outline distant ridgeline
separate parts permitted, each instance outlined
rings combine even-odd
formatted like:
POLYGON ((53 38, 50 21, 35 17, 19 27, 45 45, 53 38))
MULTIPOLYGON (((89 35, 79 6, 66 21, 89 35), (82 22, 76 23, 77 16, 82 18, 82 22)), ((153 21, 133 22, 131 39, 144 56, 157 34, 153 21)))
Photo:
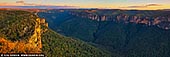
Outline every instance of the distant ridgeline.
POLYGON ((160 28, 165 29, 170 29, 170 11, 156 10, 139 10, 141 11, 135 10, 106 10, 102 9, 104 10, 70 10, 70 14, 76 16, 84 18, 88 18, 92 20, 103 21, 111 21, 125 23, 133 23, 140 24, 144 24, 148 26, 152 26, 154 25, 160 28))
POLYGON ((109 53, 107 51, 101 50, 95 47, 88 44, 87 43, 80 40, 67 37, 61 35, 53 31, 48 28, 48 23, 46 23, 45 19, 40 18, 36 15, 33 13, 27 11, 15 10, 0 10, 0 53, 43 53, 48 57, 101 57, 111 57, 109 53))

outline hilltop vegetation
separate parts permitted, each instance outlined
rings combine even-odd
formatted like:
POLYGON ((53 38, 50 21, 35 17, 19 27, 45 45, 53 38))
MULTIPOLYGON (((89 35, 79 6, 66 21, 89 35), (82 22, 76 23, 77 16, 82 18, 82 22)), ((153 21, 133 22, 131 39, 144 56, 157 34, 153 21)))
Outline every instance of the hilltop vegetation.
POLYGON ((12 41, 21 40, 21 39, 25 39, 30 38, 28 37, 32 35, 34 30, 32 30, 36 28, 34 26, 36 22, 35 20, 37 17, 31 13, 23 11, 17 11, 9 10, 11 11, 1 10, 0 13, 0 25, 1 23, 0 28, 0 33, 1 31, 0 37, 4 37, 12 41))
POLYGON ((42 35, 42 42, 43 46, 42 51, 47 55, 50 57, 56 57, 54 56, 65 57, 73 57, 71 56, 76 57, 110 57, 109 53, 105 51, 102 51, 99 49, 87 44, 87 43, 80 41, 82 40, 77 40, 67 37, 61 35, 56 33, 56 32, 50 30, 48 31, 42 35))
POLYGON ((40 32, 36 32, 38 28, 39 30, 40 28, 38 23, 37 25, 38 21, 36 21, 37 17, 37 16, 32 13, 23 11, 11 10, 1 10, 0 13, 0 53, 39 53, 41 52, 40 48, 41 50, 41 45, 39 44, 42 44, 38 42, 41 42, 34 39, 39 39, 38 35, 35 34, 40 34, 40 32), (36 36, 33 36, 34 35, 36 36))
POLYGON ((32 13, 24 11, 10 10, 1 10, 0 13, 0 53, 44 53, 46 56, 51 57, 65 57, 69 56, 78 57, 111 57, 109 53, 107 51, 101 50, 100 49, 88 44, 89 43, 84 42, 80 40, 63 36, 53 31, 48 28, 45 22, 45 20, 41 19, 37 16, 32 13))

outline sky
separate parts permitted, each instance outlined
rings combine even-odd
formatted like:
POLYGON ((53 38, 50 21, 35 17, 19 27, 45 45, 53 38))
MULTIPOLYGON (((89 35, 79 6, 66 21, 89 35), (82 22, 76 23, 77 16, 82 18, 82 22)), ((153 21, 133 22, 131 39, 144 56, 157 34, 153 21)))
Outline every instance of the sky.
POLYGON ((116 9, 132 9, 147 10, 165 9, 170 9, 170 0, 0 0, 0 6, 43 6, 41 5, 46 6, 73 6, 81 8, 101 8, 116 9))

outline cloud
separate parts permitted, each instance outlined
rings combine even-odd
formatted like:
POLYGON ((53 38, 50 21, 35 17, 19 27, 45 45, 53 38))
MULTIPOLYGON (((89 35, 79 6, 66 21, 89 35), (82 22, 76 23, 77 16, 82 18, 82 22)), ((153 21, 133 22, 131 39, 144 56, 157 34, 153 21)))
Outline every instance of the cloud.
MULTIPOLYGON (((0 3, 0 6, 45 6, 58 7, 80 7, 78 6, 70 6, 60 5, 50 4, 46 4, 34 3, 28 3, 24 1, 26 0, 21 0, 17 1, 13 3, 7 3, 9 2, 4 3, 0 3)), ((40 1, 42 0, 38 0, 40 1)))
POLYGON ((129 6, 127 7, 122 7, 125 8, 144 8, 148 6, 129 6))
POLYGON ((56 5, 52 5, 42 4, 30 3, 27 3, 23 1, 17 1, 14 3, 0 3, 0 6, 54 6, 56 5))
POLYGON ((149 5, 145 5, 148 6, 162 6, 159 4, 147 4, 149 5))
POLYGON ((155 6, 153 7, 162 6, 159 4, 147 4, 149 5, 139 6, 134 6, 122 7, 119 8, 144 8, 151 7, 155 6))
POLYGON ((27 3, 23 0, 19 0, 21 1, 16 1, 16 4, 20 3, 18 4, 20 4, 32 6, 40 6, 42 4, 37 4, 31 3, 27 3))
POLYGON ((16 3, 26 3, 23 1, 16 1, 16 3))
POLYGON ((28 3, 23 0, 18 1, 14 2, 17 4, 15 5, 20 4, 21 4, 25 6, 55 6, 53 5, 42 4, 34 3, 28 3))

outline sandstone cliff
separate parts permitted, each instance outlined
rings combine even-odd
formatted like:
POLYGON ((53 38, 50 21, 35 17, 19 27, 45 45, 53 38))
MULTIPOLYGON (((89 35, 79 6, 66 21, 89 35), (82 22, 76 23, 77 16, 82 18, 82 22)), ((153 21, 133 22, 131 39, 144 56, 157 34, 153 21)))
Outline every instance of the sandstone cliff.
POLYGON ((34 25, 35 27, 36 28, 32 30, 34 31, 32 36, 29 36, 31 37, 27 39, 29 40, 19 40, 14 42, 6 39, 7 38, 0 38, 0 42, 1 44, 0 49, 0 53, 41 53, 42 44, 41 41, 41 34, 46 30, 48 29, 42 29, 42 26, 46 25, 47 26, 48 26, 44 19, 41 20, 40 18, 37 18, 35 23, 37 23, 34 25))

